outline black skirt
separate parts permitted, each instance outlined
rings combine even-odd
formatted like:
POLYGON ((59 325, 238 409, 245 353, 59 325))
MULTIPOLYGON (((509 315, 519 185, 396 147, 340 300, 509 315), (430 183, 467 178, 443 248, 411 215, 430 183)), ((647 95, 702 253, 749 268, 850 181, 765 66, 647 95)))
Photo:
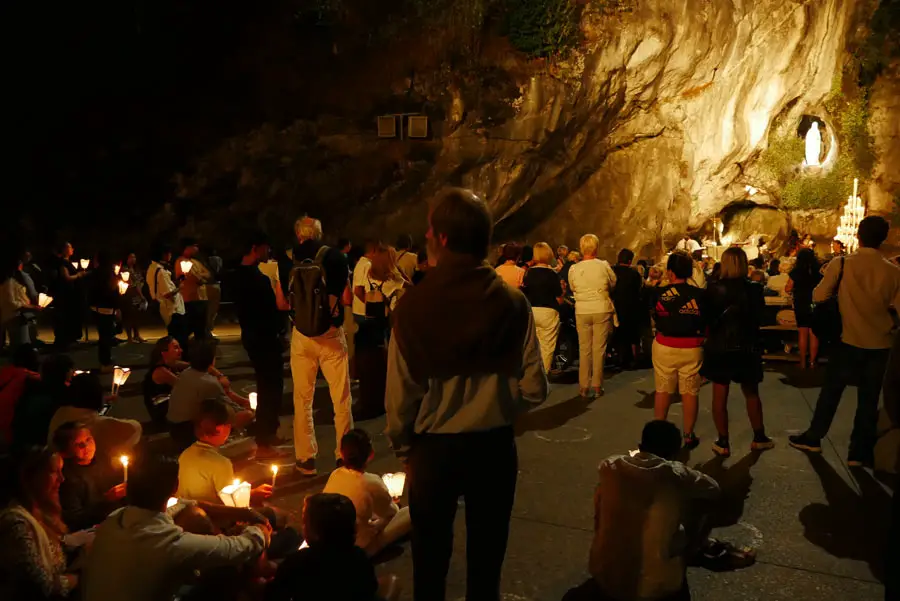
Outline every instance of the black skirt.
POLYGON ((704 360, 700 371, 700 375, 712 382, 719 384, 727 384, 733 382, 740 384, 757 384, 763 381, 762 356, 757 353, 742 351, 718 352, 706 349, 704 353, 704 360))

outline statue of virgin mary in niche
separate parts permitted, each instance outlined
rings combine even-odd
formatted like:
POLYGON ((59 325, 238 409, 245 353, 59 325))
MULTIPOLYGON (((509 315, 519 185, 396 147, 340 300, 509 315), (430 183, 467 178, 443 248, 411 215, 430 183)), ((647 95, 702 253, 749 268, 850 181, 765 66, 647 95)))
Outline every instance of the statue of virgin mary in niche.
POLYGON ((821 132, 820 134, 818 122, 814 121, 807 133, 805 139, 805 166, 819 166, 822 143, 821 132))

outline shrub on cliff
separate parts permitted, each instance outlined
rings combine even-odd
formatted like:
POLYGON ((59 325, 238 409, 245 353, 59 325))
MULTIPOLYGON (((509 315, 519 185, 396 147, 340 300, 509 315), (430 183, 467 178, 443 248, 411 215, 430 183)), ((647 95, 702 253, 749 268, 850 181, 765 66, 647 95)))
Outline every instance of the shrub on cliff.
POLYGON ((577 45, 580 36, 578 8, 573 0, 506 0, 506 33, 513 46, 519 50, 533 57, 545 57, 563 54, 577 45))

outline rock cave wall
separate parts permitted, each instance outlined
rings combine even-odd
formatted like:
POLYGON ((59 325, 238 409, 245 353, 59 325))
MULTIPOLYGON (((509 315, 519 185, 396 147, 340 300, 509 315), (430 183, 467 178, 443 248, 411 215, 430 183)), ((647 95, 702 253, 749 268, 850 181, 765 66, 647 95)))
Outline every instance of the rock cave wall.
MULTIPOLYGON (((497 222, 497 238, 575 244, 582 233, 596 232, 608 256, 625 246, 650 256, 688 230, 694 231, 726 206, 746 198, 745 184, 760 188, 753 202, 778 205, 757 163, 776 119, 798 120, 803 114, 818 115, 843 62, 848 39, 871 10, 871 2, 842 0, 685 0, 645 0, 607 9, 605 3, 587 3, 580 19, 585 42, 563 62, 538 65, 512 53, 497 59, 474 80, 445 69, 392 83, 391 90, 420 98, 432 120, 433 138, 426 142, 378 140, 369 126, 326 118, 281 129, 267 127, 227 143, 200 161, 197 171, 177 178, 180 198, 201 199, 225 183, 236 188, 225 214, 186 226, 215 238, 223 220, 254 218, 267 229, 282 228, 302 211, 322 217, 330 231, 385 238, 406 230, 422 236, 427 198, 446 184, 470 186, 489 202, 497 222)), ((884 115, 894 115, 891 140, 896 144, 896 87, 879 95, 884 115)), ((159 216, 158 228, 172 227, 171 212, 159 216)), ((892 177, 884 167, 881 179, 892 177)))

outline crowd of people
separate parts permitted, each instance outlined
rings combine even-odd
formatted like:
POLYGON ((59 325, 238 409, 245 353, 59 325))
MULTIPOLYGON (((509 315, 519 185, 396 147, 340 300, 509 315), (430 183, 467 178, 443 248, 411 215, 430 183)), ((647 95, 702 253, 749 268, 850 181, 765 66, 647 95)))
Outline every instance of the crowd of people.
MULTIPOLYGON (((900 302, 900 269, 877 252, 889 230, 886 220, 868 216, 859 227, 860 251, 820 264, 813 250, 791 240, 784 257, 749 256, 740 247, 727 248, 718 262, 706 260, 698 243, 686 236, 661 262, 636 261, 632 250, 621 249, 613 266, 599 257, 602 243, 593 233, 581 236, 578 252, 544 243, 503 245, 494 268, 488 264, 493 222, 486 204, 468 190, 452 189, 440 194, 429 210, 425 248, 416 252, 411 236, 401 236, 393 247, 377 241, 326 245, 320 221, 304 216, 295 223, 296 245, 274 258, 268 238, 256 232, 244 237, 239 265, 226 275, 214 252, 201 261, 195 239, 181 241, 178 258, 160 246, 145 273, 130 255, 120 264, 102 252, 84 265, 74 262, 71 243, 61 247, 51 278, 36 277, 27 256, 11 267, 2 284, 4 325, 13 349, 11 365, 0 371, 0 435, 8 463, 6 508, 0 511, 0 588, 4 598, 112 600, 127 599, 388 599, 397 597, 396 578, 377 578, 372 558, 408 535, 412 543, 413 595, 418 601, 444 600, 459 498, 466 499, 467 599, 498 599, 519 467, 513 424, 521 413, 547 400, 551 378, 577 362, 579 391, 587 399, 602 397, 608 357, 625 370, 650 360, 655 378, 654 420, 645 425, 639 449, 600 463, 589 597, 618 601, 690 599, 685 567, 692 562, 724 570, 753 562, 753 551, 710 539, 706 515, 715 508, 719 483, 678 461, 680 450, 697 448, 698 391, 705 380, 713 384, 714 454, 731 455, 727 400, 731 383, 741 387, 753 433, 752 450, 765 451, 777 443, 766 434, 759 386, 763 379, 762 325, 768 295, 792 299, 803 367, 817 365, 819 351, 812 306, 838 297, 843 331, 808 431, 789 438, 790 446, 819 453, 845 387, 859 373, 859 401, 847 464, 871 467, 875 458, 877 405, 895 337, 891 308, 900 302), (321 371, 335 407, 336 457, 323 492, 306 498, 300 533, 267 504, 273 486, 259 483, 249 491, 249 508, 230 507, 221 498, 235 479, 234 465, 220 450, 236 428, 253 434, 257 459, 288 459, 285 447, 292 442, 295 473, 307 478, 322 469, 313 416, 313 394, 321 371), (157 309, 169 333, 155 343, 141 388, 150 420, 144 424, 105 415, 112 397, 100 386, 100 374, 110 373, 118 323, 134 342, 142 342, 136 312, 157 309), (235 306, 244 348, 256 374, 256 403, 236 391, 216 365, 216 339, 211 335, 223 286, 235 306), (406 467, 409 507, 400 508, 381 477, 366 471, 375 454, 368 434, 354 427, 354 410, 367 416, 386 412, 386 435, 406 467), (81 338, 85 306, 98 327, 100 371, 78 372, 63 350, 81 338), (43 285, 53 298, 54 352, 39 362, 34 324, 43 285), (278 437, 286 351, 293 383, 293 441, 278 437), (148 447, 144 435, 149 428, 168 432, 178 461, 148 447), (684 406, 681 429, 666 420, 675 393, 684 406), (359 380, 359 403, 351 404, 351 381, 359 380), (488 457, 492 469, 476 469, 488 457)), ((900 424, 896 400, 885 402, 896 429, 900 424)))

